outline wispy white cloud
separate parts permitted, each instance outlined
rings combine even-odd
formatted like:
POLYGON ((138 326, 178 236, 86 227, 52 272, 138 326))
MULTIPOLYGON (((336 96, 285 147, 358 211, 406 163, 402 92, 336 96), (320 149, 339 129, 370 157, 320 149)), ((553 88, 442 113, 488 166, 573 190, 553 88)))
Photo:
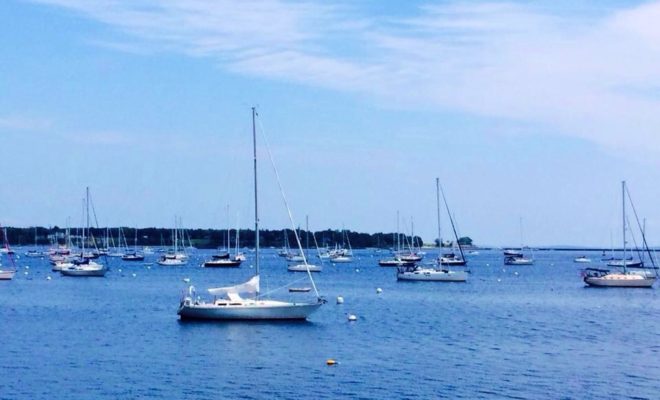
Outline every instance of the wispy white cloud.
POLYGON ((18 115, 7 115, 5 116, 0 116, 0 130, 9 131, 41 131, 46 130, 53 124, 48 120, 18 115))
POLYGON ((450 3, 422 6, 414 16, 374 19, 356 5, 351 8, 326 2, 292 2, 276 0, 241 1, 140 0, 131 2, 67 0, 37 0, 41 3, 64 7, 109 25, 131 38, 130 47, 142 45, 151 50, 179 52, 190 56, 214 58, 229 71, 361 94, 388 105, 453 111, 536 124, 559 134, 581 137, 609 148, 643 153, 651 157, 660 156, 660 136, 656 132, 660 119, 660 2, 651 2, 596 14, 573 14, 553 9, 551 2, 544 7, 506 3, 450 3))

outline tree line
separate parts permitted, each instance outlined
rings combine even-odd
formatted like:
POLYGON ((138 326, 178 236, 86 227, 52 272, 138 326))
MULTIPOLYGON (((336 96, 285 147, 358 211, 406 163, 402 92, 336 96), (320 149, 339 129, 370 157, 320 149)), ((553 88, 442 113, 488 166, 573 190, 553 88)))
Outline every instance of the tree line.
MULTIPOLYGON (((315 248, 314 237, 320 247, 332 247, 336 245, 355 248, 392 248, 397 246, 397 233, 370 233, 326 229, 321 231, 311 232, 299 230, 299 238, 303 247, 315 248)), ((137 228, 129 227, 89 228, 96 246, 105 246, 107 242, 117 245, 120 228, 123 237, 128 246, 133 246, 137 235, 137 246, 168 247, 172 246, 173 230, 168 228, 137 228)), ((36 244, 40 246, 51 245, 55 243, 66 244, 66 229, 55 226, 50 228, 42 227, 6 227, 7 241, 13 246, 27 246, 36 244)), ((182 234, 179 230, 179 238, 187 246, 210 249, 226 246, 228 235, 231 248, 236 245, 236 229, 186 229, 182 234)), ((286 242, 293 248, 297 247, 294 231, 290 229, 280 230, 260 230, 260 246, 282 248, 286 242)), ((239 247, 254 247, 255 243, 254 229, 239 229, 239 247)), ((399 242, 403 248, 423 246, 422 237, 399 234, 399 242)), ((69 228, 72 244, 79 244, 82 234, 81 228, 69 228)))

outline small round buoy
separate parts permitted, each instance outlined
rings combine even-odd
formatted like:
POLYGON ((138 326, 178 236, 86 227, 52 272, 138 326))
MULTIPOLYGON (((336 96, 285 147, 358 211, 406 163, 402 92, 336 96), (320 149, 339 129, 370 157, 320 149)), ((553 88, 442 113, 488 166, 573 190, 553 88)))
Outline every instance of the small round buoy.
POLYGON ((29 274, 28 271, 25 271, 24 274, 27 275, 29 274))
POLYGON ((357 316, 353 314, 349 314, 348 316, 348 320, 351 321, 355 321, 357 320, 357 316))
POLYGON ((514 275, 518 276, 520 274, 517 272, 518 271, 514 272, 514 275))
POLYGON ((147 269, 150 270, 151 268, 151 266, 147 266, 147 269))
POLYGON ((356 267, 355 272, 360 272, 359 268, 357 268, 356 267))
POLYGON ((339 363, 336 360, 332 359, 327 359, 326 361, 326 365, 331 366, 337 365, 339 363))
POLYGON ((489 262, 488 264, 487 262, 486 266, 490 266, 489 262))
POLYGON ((48 277, 45 279, 50 280, 52 279, 51 276, 46 276, 48 277))
POLYGON ((30 267, 29 266, 25 266, 25 269, 29 269, 30 267))
POLYGON ((336 303, 339 304, 343 304, 344 302, 344 298, 342 296, 338 296, 336 300, 336 303))
POLYGON ((382 294, 382 289, 381 288, 377 288, 376 291, 376 293, 380 294, 381 292, 382 294))
POLYGON ((501 279, 499 278, 498 277, 497 282, 501 282, 501 279))
POLYGON ((136 273, 133 273, 132 276, 135 277, 137 276, 136 273))
POLYGON ((121 274, 122 270, 123 269, 118 269, 118 273, 119 271, 121 274))
POLYGON ((183 278, 183 282, 188 283, 190 282, 190 278, 183 278))

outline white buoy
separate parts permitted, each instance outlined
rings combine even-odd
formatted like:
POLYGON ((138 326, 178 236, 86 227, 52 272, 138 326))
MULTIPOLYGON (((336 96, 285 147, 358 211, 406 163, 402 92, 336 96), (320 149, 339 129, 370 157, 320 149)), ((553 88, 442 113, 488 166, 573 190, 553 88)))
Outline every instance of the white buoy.
POLYGON ((29 266, 25 266, 25 269, 29 269, 30 267, 29 266))
POLYGON ((376 291, 377 295, 378 294, 382 293, 382 289, 381 288, 377 288, 376 291))
POLYGON ((48 277, 45 279, 50 280, 52 279, 51 276, 46 276, 48 277))
POLYGON ((489 262, 488 264, 487 262, 486 266, 490 266, 489 262))
POLYGON ((136 273, 133 273, 132 276, 135 277, 137 276, 136 273))
POLYGON ((344 302, 344 298, 342 296, 338 296, 336 300, 336 303, 339 304, 343 304, 344 302))
POLYGON ((520 274, 517 272, 518 271, 514 272, 514 275, 518 276, 520 274))
POLYGON ((348 317, 348 321, 351 321, 352 322, 357 320, 357 316, 353 314, 349 314, 348 317))
POLYGON ((121 274, 122 270, 123 269, 118 269, 118 273, 119 271, 121 274))
POLYGON ((356 267, 355 272, 358 272, 359 274, 360 271, 358 267, 357 269, 356 267))
POLYGON ((147 266, 147 269, 150 270, 151 268, 151 266, 147 266))
POLYGON ((29 274, 28 271, 25 271, 24 274, 27 275, 29 274))
POLYGON ((498 277, 497 282, 501 282, 501 279, 499 278, 498 277))
POLYGON ((190 278, 183 278, 183 282, 188 283, 190 282, 190 278))

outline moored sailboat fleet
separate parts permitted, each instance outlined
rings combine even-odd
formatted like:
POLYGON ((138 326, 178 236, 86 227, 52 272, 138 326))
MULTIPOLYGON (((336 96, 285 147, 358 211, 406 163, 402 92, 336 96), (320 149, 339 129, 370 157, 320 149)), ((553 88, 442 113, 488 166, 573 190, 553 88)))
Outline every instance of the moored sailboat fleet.
MULTIPOLYGON (((255 122, 256 110, 252 108, 254 184, 254 225, 255 229, 254 274, 242 283, 207 289, 210 298, 204 299, 198 295, 194 286, 189 286, 180 301, 177 313, 183 319, 238 320, 272 320, 305 319, 325 303, 317 288, 311 272, 322 272, 325 259, 331 264, 344 264, 353 262, 353 251, 348 234, 342 229, 342 244, 322 251, 312 233, 315 253, 310 251, 308 222, 306 229, 306 247, 302 247, 301 240, 276 172, 277 179, 293 230, 296 251, 289 249, 288 231, 285 231, 285 248, 278 254, 287 261, 286 271, 307 273, 311 287, 288 287, 289 293, 307 293, 313 291, 314 297, 304 301, 275 300, 261 290, 261 275, 257 170, 257 139, 255 122), (320 266, 309 262, 312 257, 318 258, 320 266)), ((444 191, 436 177, 436 203, 438 223, 438 245, 442 249, 440 222, 440 196, 443 201, 452 230, 453 238, 451 250, 440 253, 435 260, 424 262, 425 254, 415 241, 413 225, 411 220, 411 240, 400 234, 398 211, 396 245, 391 258, 378 260, 380 267, 395 267, 397 281, 467 282, 469 277, 468 260, 444 191)), ((79 249, 74 252, 68 228, 65 244, 56 246, 47 253, 31 250, 25 253, 25 257, 42 257, 47 254, 54 270, 71 277, 104 277, 108 271, 107 257, 119 256, 124 261, 144 261, 145 257, 138 249, 138 234, 135 228, 133 248, 129 249, 124 235, 124 252, 119 252, 110 245, 108 231, 104 246, 98 247, 91 233, 90 220, 90 193, 87 187, 85 194, 84 221, 79 249)), ((648 246, 645 231, 641 229, 642 244, 634 249, 628 248, 627 233, 631 228, 626 215, 627 200, 633 202, 624 180, 622 185, 623 219, 623 257, 603 260, 609 268, 584 268, 582 277, 585 285, 599 287, 648 288, 653 286, 659 275, 654 254, 648 246)), ((189 260, 185 242, 186 234, 179 219, 175 219, 175 227, 172 231, 172 249, 161 255, 157 263, 166 267, 187 265, 189 260)), ((239 267, 246 258, 239 250, 239 231, 237 227, 233 255, 229 230, 226 237, 226 250, 219 251, 200 265, 205 268, 239 267)), ((524 245, 521 220, 521 249, 504 249, 503 264, 510 266, 534 265, 533 249, 524 245)), ((0 280, 11 280, 16 272, 6 233, 4 231, 2 253, 10 256, 12 268, 0 268, 0 280)), ((591 263, 591 259, 583 255, 574 259, 575 263, 591 263)), ((122 247, 122 230, 118 230, 119 249, 122 247)), ((639 226, 639 221, 635 210, 634 215, 639 226)))

